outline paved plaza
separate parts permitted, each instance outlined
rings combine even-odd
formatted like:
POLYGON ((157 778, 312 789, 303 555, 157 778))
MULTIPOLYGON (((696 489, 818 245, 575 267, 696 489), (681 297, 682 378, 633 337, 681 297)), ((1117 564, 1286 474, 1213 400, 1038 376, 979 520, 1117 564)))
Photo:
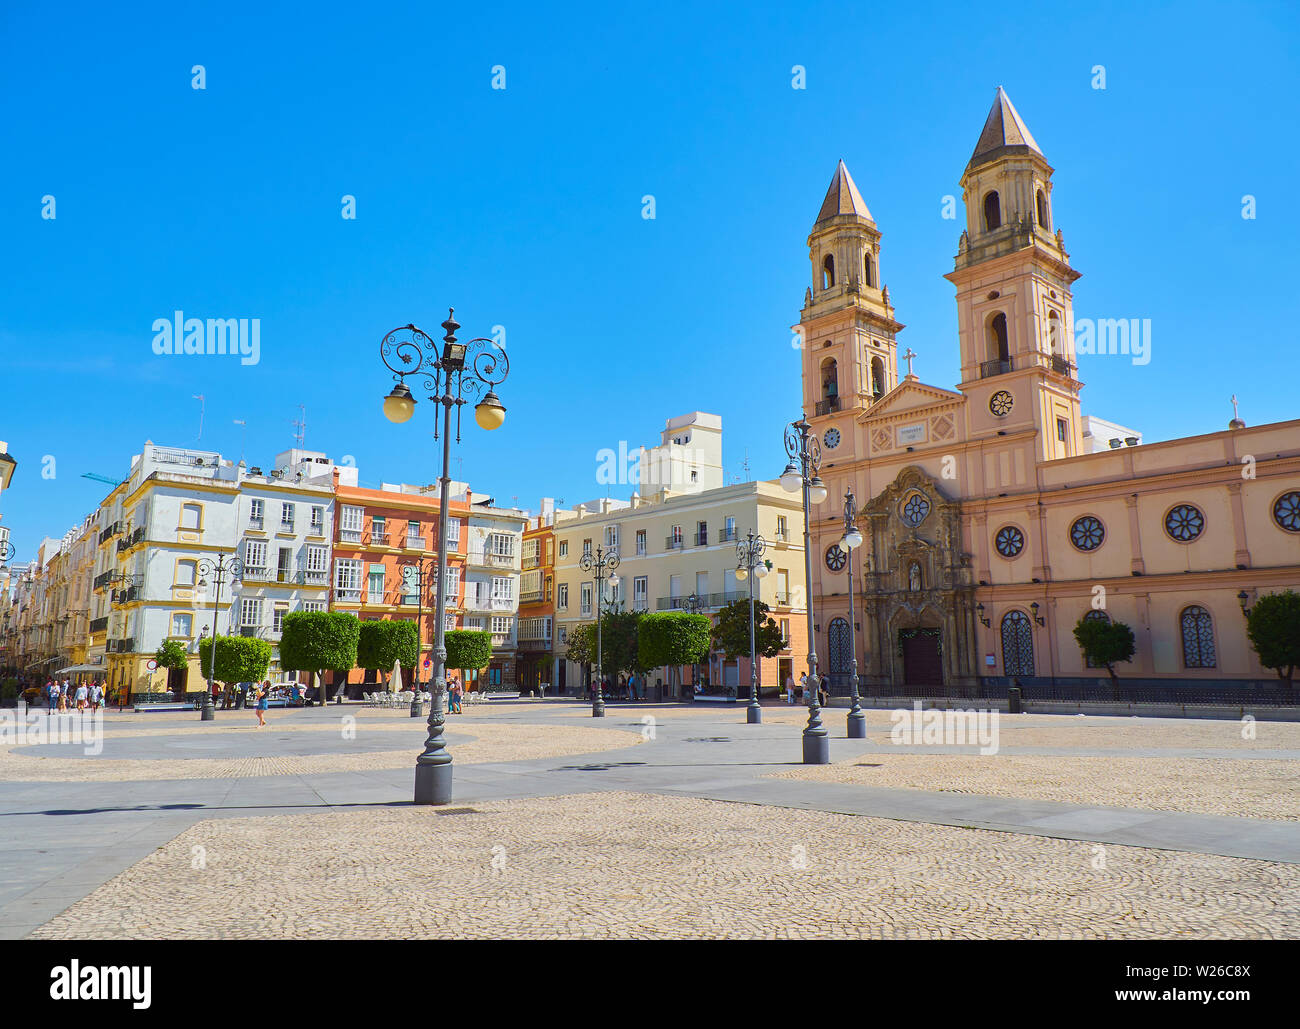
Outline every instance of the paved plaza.
POLYGON ((192 714, 108 714, 102 753, 90 757, 68 743, 9 747, 0 756, 0 935, 11 938, 734 937, 940 938, 977 937, 1300 937, 1300 725, 1066 715, 1001 716, 998 753, 980 756, 977 746, 900 746, 890 742, 891 712, 868 710, 868 739, 847 740, 844 709, 826 711, 833 764, 813 768, 799 763, 804 708, 767 707, 762 726, 748 726, 742 705, 610 705, 606 719, 594 721, 583 703, 551 701, 482 704, 448 720, 448 741, 456 760, 455 797, 446 809, 411 805, 412 762, 424 738, 424 724, 398 711, 347 706, 273 712, 260 730, 249 712, 220 712, 212 724, 192 714))

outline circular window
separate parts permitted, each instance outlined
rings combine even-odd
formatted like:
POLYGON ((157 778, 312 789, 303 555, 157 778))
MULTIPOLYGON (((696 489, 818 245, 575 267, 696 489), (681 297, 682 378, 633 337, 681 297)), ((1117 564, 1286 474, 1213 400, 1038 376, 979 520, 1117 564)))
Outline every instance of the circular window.
POLYGON ((840 547, 838 543, 834 543, 826 550, 825 557, 825 562, 828 568, 833 571, 839 571, 844 568, 847 558, 847 554, 845 550, 840 547))
POLYGON ((1014 397, 1008 390, 999 390, 992 395, 989 402, 990 411, 996 416, 1001 417, 1007 415, 1012 409, 1014 402, 1014 397))
POLYGON ((926 497, 919 493, 913 493, 905 502, 902 509, 902 520, 909 526, 914 527, 920 524, 929 514, 931 506, 926 497))
POLYGON ((836 428, 832 427, 824 433, 822 441, 824 445, 827 449, 833 449, 837 447, 841 440, 841 436, 840 431, 836 428))
POLYGON ((1074 546, 1081 551, 1091 551, 1097 549, 1102 543, 1105 537, 1104 527, 1098 518, 1090 515, 1081 517, 1074 522, 1070 530, 1070 539, 1074 546))
POLYGON ((995 537, 995 546, 999 554, 1007 558, 1013 558, 1019 555, 1023 549, 1025 540, 1022 532, 1017 526, 1009 525, 998 530, 995 537))
POLYGON ((1278 498, 1273 505, 1273 517, 1276 523, 1283 529, 1290 532, 1300 532, 1300 491, 1291 491, 1278 498))
POLYGON ((1181 504, 1171 509, 1165 517, 1165 528, 1170 537, 1179 542, 1191 542, 1200 536, 1203 531, 1205 522, 1203 513, 1193 505, 1181 504))

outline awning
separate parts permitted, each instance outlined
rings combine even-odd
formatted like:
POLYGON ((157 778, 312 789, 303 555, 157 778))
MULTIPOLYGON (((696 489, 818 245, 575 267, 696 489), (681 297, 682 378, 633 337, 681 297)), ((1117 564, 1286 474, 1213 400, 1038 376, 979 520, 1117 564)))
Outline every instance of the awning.
POLYGON ((99 672, 107 673, 109 669, 107 665, 101 664, 85 664, 69 666, 58 670, 54 673, 60 675, 70 673, 99 672))

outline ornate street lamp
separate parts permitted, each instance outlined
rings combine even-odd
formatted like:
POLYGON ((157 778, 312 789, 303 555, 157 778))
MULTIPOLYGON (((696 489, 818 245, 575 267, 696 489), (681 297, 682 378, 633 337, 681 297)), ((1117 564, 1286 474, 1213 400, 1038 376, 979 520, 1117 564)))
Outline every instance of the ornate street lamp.
POLYGON ((416 665, 413 671, 414 692, 410 710, 410 717, 415 718, 423 717, 422 700, 422 691, 420 677, 422 664, 420 657, 423 647, 422 621, 423 617, 423 598, 431 580, 436 581, 435 589, 441 589, 441 577, 437 575, 438 564, 432 555, 424 559, 416 560, 403 565, 403 574, 409 570, 414 571, 414 584, 417 591, 417 652, 416 665))
MULTIPOLYGON (((704 600, 696 594, 692 593, 681 601, 681 608, 690 614, 698 614, 705 605, 704 600)), ((693 703, 695 698, 696 685, 698 681, 699 669, 699 660, 692 660, 691 702, 693 703)))
POLYGON ((853 572, 853 552, 863 543, 863 536, 857 525, 856 500, 851 485, 846 492, 844 507, 845 530, 841 543, 847 554, 847 566, 849 602, 849 636, 851 652, 850 678, 851 692, 851 707, 847 719, 847 738, 862 739, 866 737, 866 718, 859 704, 859 689, 854 602, 855 582, 853 572))
POLYGON ((827 731, 822 724, 820 706, 817 699, 818 682, 814 635, 814 612, 812 598, 812 562, 810 532, 811 504, 824 502, 828 490, 818 474, 821 461, 820 442, 804 418, 785 427, 784 442, 790 460, 780 479, 783 488, 790 493, 801 489, 804 520, 805 571, 808 595, 806 615, 809 651, 807 660, 809 669, 806 691, 808 697, 809 719, 802 736, 803 764, 829 764, 829 741, 827 731))
POLYGON ((198 570, 200 577, 197 584, 201 589, 206 590, 209 578, 215 583, 215 596, 213 610, 212 640, 206 689, 201 714, 201 721, 214 720, 215 710, 212 699, 212 692, 217 644, 217 622, 219 611, 221 587, 228 577, 233 581, 242 579, 243 565, 239 558, 223 554, 215 561, 205 558, 198 561, 198 570))
POLYGON ((757 687, 757 669, 755 632, 754 581, 765 577, 768 572, 767 563, 762 559, 767 545, 762 537, 749 530, 744 538, 738 541, 737 548, 739 563, 735 578, 747 581, 749 605, 751 678, 750 702, 747 708, 747 724, 761 724, 761 707, 758 700, 757 687))
MULTIPOLYGON (((442 441, 443 445, 437 553, 437 568, 446 568, 449 485, 451 411, 456 408, 456 441, 460 443, 461 411, 466 391, 476 394, 485 386, 487 391, 474 409, 477 424, 488 431, 498 428, 505 419, 505 408, 492 388, 505 380, 510 366, 504 349, 493 340, 480 337, 461 344, 454 335, 460 325, 454 321, 454 309, 449 309, 441 351, 433 339, 412 324, 394 329, 381 340, 380 356, 397 381, 383 403, 384 414, 393 423, 404 423, 413 416, 416 400, 405 383, 406 375, 423 376, 422 388, 430 392, 428 398, 443 408, 442 441)), ((443 739, 445 716, 443 708, 446 689, 445 590, 438 588, 435 593, 434 694, 424 749, 416 760, 414 803, 436 805, 449 803, 452 791, 452 759, 443 739)), ((438 425, 435 419, 434 438, 438 439, 438 425)))
POLYGON ((583 571, 594 571, 596 590, 595 604, 597 631, 597 673, 595 698, 592 711, 592 717, 603 717, 605 713, 602 684, 603 672, 602 612, 604 593, 604 583, 607 573, 611 587, 616 589, 620 578, 614 573, 620 562, 617 552, 613 550, 607 551, 597 545, 594 558, 590 551, 584 551, 580 559, 579 564, 583 571))

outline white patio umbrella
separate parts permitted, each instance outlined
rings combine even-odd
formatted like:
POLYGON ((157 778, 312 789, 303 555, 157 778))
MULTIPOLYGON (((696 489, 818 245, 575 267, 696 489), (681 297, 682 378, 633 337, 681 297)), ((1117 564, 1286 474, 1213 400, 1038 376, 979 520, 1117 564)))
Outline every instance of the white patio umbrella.
POLYGON ((401 692, 402 688, 401 671, 400 660, 395 659, 388 686, 389 693, 396 693, 401 692))

